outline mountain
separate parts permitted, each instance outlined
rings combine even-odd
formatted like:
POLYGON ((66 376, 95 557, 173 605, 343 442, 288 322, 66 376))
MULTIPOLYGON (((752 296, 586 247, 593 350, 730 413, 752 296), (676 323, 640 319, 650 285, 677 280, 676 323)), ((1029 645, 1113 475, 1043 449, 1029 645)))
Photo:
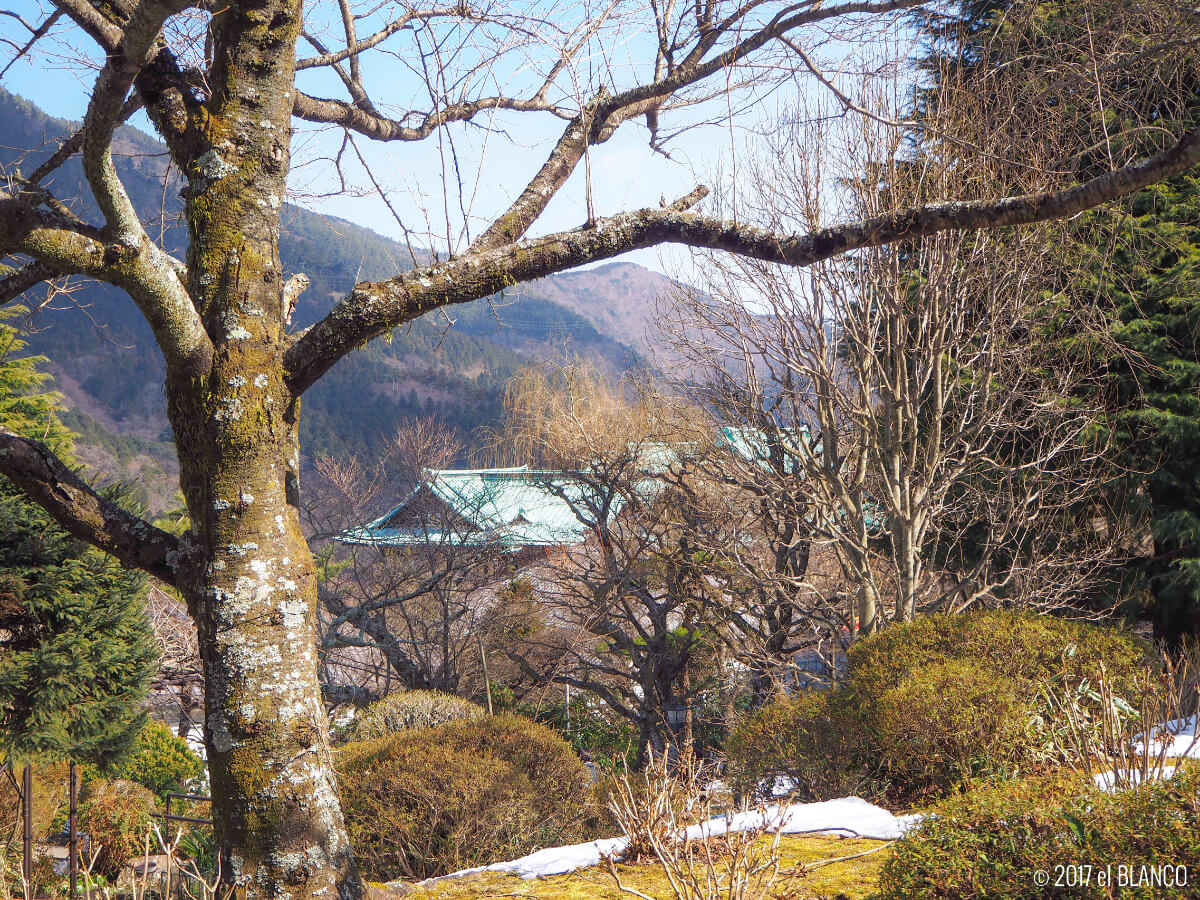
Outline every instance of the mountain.
POLYGON ((544 300, 561 306, 592 322, 601 333, 644 354, 650 351, 656 339, 659 316, 657 298, 663 297, 680 288, 673 280, 636 264, 620 262, 612 262, 594 268, 564 273, 533 282, 521 288, 524 296, 544 300))
MULTIPOLYGON (((506 294, 424 317, 368 345, 337 365, 305 396, 301 438, 307 453, 371 453, 403 417, 438 416, 465 436, 498 420, 504 381, 522 365, 579 355, 616 374, 640 362, 654 294, 671 282, 636 265, 616 264, 593 270, 551 277, 506 294)), ((31 351, 44 354, 71 408, 70 426, 80 434, 79 457, 101 476, 137 481, 156 511, 172 502, 177 474, 161 386, 164 365, 143 318, 123 291, 84 281, 42 303, 45 290, 31 291, 31 351)), ((357 281, 383 279, 411 265, 412 253, 404 246, 357 224, 289 205, 284 210, 280 250, 285 273, 303 272, 311 279, 292 319, 303 328, 322 317, 357 281)), ((182 256, 187 238, 178 191, 182 184, 161 144, 132 127, 119 130, 113 148, 119 172, 148 229, 171 252, 182 256)), ((75 126, 48 116, 32 104, 0 89, 0 120, 6 133, 0 151, 0 171, 33 170, 75 126)), ((47 185, 87 221, 97 220, 78 158, 59 169, 47 185)))

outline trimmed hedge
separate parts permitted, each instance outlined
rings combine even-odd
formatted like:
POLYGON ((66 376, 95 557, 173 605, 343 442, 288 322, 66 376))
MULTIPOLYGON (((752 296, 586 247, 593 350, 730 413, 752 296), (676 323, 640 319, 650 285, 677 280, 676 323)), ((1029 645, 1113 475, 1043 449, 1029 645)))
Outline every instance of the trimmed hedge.
POLYGON ((1034 740, 1035 699, 1013 679, 982 670, 963 660, 949 660, 920 667, 873 701, 859 706, 865 715, 860 721, 875 745, 877 759, 888 781, 904 791, 921 794, 944 794, 965 777, 980 774, 1012 772, 1030 760, 1030 747, 1034 740))
POLYGON ((893 802, 913 802, 942 796, 965 779, 1028 772, 1040 768, 1047 758, 1045 685, 1060 682, 1072 687, 1085 678, 1095 683, 1104 671, 1118 696, 1133 699, 1138 674, 1157 663, 1149 645, 1118 629, 1018 611, 986 611, 954 616, 931 616, 888 628, 851 646, 848 680, 838 687, 779 700, 750 715, 734 729, 727 746, 731 774, 742 789, 773 775, 791 776, 806 799, 819 800, 844 795, 848 784, 878 784, 893 802))
POLYGON ((849 664, 855 689, 864 696, 877 695, 897 685, 916 670, 951 660, 963 660, 980 669, 1014 679, 1019 683, 1039 685, 1060 677, 1097 679, 1102 664, 1119 694, 1131 688, 1133 674, 1148 665, 1157 665, 1150 645, 1119 628, 1018 610, 987 610, 955 615, 932 615, 887 628, 850 646, 849 664))
POLYGON ((515 716, 503 715, 405 732, 341 747, 336 758, 345 816, 357 860, 364 877, 373 881, 420 879, 523 855, 541 847, 575 843, 587 838, 595 811, 590 799, 590 777, 586 767, 563 740, 543 725, 515 716))
POLYGON ((392 693, 360 710, 345 732, 345 741, 372 740, 410 729, 436 727, 456 721, 466 721, 481 718, 484 714, 483 708, 469 700, 454 695, 428 690, 411 690, 392 693))
POLYGON ((878 900, 905 900, 916 897, 931 900, 979 900, 1002 897, 1011 900, 1076 897, 1160 898, 1200 896, 1195 863, 1200 857, 1200 765, 1193 763, 1168 780, 1114 793, 1100 792, 1087 778, 1055 776, 985 784, 948 799, 912 833, 896 844, 882 871, 878 900), (1187 866, 1186 885, 1135 884, 1142 867, 1187 866), (1124 887, 1117 866, 1126 866, 1124 887), (1038 872, 1044 873, 1049 883, 1039 884, 1038 872))

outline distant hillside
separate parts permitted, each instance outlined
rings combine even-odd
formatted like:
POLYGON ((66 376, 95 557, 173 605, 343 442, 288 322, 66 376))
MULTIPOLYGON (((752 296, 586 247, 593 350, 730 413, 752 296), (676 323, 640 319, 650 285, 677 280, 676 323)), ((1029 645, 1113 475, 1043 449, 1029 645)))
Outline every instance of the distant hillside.
MULTIPOLYGON (((390 342, 380 338, 336 366, 306 395, 301 437, 307 453, 370 452, 402 417, 437 415, 466 436, 478 427, 497 423, 503 382, 522 364, 578 355, 617 373, 639 362, 653 292, 669 281, 637 266, 619 265, 546 279, 507 296, 447 310, 398 329, 390 342), (630 292, 649 291, 639 299, 630 292)), ((72 408, 72 427, 81 432, 80 458, 103 474, 135 480, 145 487, 153 507, 162 508, 174 495, 176 472, 161 385, 164 363, 139 312, 122 291, 86 282, 36 313, 30 349, 50 358, 53 371, 72 408)), ((293 319, 300 328, 317 320, 358 280, 382 279, 412 264, 408 249, 362 226, 288 205, 285 210, 280 252, 286 273, 304 272, 311 280, 293 319)), ((186 237, 177 177, 161 144, 133 128, 123 128, 115 143, 117 163, 129 193, 151 231, 174 253, 182 254, 186 237)), ((0 89, 0 121, 3 125, 0 168, 30 170, 56 148, 56 141, 73 130, 71 123, 44 115, 37 107, 0 89)), ((60 198, 89 198, 78 158, 56 172, 51 186, 60 198)), ((71 205, 84 219, 97 220, 90 202, 74 200, 71 205)))
POLYGON ((644 354, 648 351, 657 337, 657 299, 667 295, 678 286, 665 276, 632 263, 614 262, 586 270, 564 273, 523 286, 517 290, 525 297, 542 299, 562 306, 591 321, 601 333, 644 354))

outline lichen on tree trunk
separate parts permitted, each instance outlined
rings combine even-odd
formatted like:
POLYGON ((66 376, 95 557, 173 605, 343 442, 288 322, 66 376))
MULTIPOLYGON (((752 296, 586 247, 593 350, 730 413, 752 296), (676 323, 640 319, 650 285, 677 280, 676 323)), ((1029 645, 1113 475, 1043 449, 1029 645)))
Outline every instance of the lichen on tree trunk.
POLYGON ((205 731, 223 882, 236 896, 284 898, 356 898, 362 894, 340 809, 317 673, 315 568, 299 523, 299 399, 285 383, 286 324, 290 314, 277 242, 289 160, 294 53, 302 13, 298 0, 258 0, 227 5, 212 20, 214 59, 211 97, 193 116, 195 150, 184 194, 189 231, 188 288, 214 346, 210 368, 203 372, 169 369, 167 381, 168 410, 180 457, 181 482, 202 564, 180 583, 197 624, 206 686, 205 731))
MULTIPOLYGON (((208 563, 185 591, 198 625, 206 686, 205 736, 214 801, 215 822, 225 881, 238 895, 252 897, 358 897, 359 889, 338 800, 317 676, 315 571, 290 497, 297 460, 293 406, 275 410, 270 390, 264 390, 256 406, 244 400, 240 414, 264 426, 239 443, 223 420, 211 419, 219 453, 181 451, 185 481, 192 490, 189 500, 208 563)), ((231 354, 228 368, 218 365, 214 377, 237 370, 239 354, 231 354)), ((245 389, 256 390, 250 378, 245 389)))

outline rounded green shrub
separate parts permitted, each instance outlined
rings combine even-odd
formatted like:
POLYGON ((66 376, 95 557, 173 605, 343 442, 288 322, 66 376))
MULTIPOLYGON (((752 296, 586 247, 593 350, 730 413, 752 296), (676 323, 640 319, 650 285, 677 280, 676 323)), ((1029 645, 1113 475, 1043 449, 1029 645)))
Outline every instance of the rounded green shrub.
POLYGON ((541 847, 568 844, 587 839, 592 813, 589 772, 567 744, 547 727, 520 717, 503 715, 427 728, 414 728, 380 738, 347 744, 339 750, 336 759, 346 820, 359 867, 368 880, 420 879, 527 854, 541 847))
POLYGON ((779 700, 756 712, 735 729, 727 749, 731 772, 744 783, 773 775, 789 775, 812 800, 848 792, 856 781, 866 786, 879 785, 893 802, 923 801, 940 796, 967 778, 1037 771, 1051 756, 1047 723, 1052 720, 1046 692, 1107 678, 1118 696, 1134 700, 1148 668, 1158 665, 1150 646, 1119 629, 1020 611, 1004 610, 930 616, 887 628, 851 646, 849 677, 836 689, 779 700))
POLYGON ((1148 644, 1117 628, 1017 610, 998 610, 931 616, 888 628, 855 644, 850 649, 850 687, 866 746, 870 746, 895 799, 913 800, 941 795, 960 781, 973 776, 1009 775, 1038 768, 1049 755, 1042 724, 1051 718, 1045 690, 1107 677, 1117 694, 1131 697, 1147 667, 1157 664, 1148 644))
POLYGON ((152 816, 156 806, 154 794, 147 788, 129 780, 106 780, 96 779, 88 783, 78 814, 79 830, 89 835, 91 852, 96 856, 92 871, 114 880, 128 862, 141 858, 145 851, 147 837, 151 830, 152 816))
POLYGON ((855 689, 864 696, 876 696, 896 685, 917 669, 951 660, 964 660, 978 668, 1028 684, 1040 685, 1058 679, 1099 678, 1102 666, 1117 692, 1130 688, 1137 673, 1155 663, 1151 645, 1116 627, 1016 610, 987 610, 955 615, 931 615, 885 629, 850 646, 849 663, 855 689))
POLYGON ((888 782, 908 788, 910 793, 942 795, 965 777, 981 774, 1009 772, 1028 759, 1034 715, 1033 699, 1020 690, 1015 680, 975 666, 961 659, 927 664, 915 670, 893 687, 884 690, 865 711, 867 729, 876 737, 878 762, 888 782))
POLYGON ((156 720, 149 720, 136 739, 131 754, 115 773, 116 777, 135 782, 147 788, 160 798, 171 792, 182 792, 189 784, 202 776, 205 769, 203 761, 194 753, 183 739, 179 737, 165 724, 156 720))
POLYGON ((345 732, 345 741, 361 741, 379 738, 409 729, 436 727, 452 722, 479 719, 485 714, 483 708, 467 699, 446 693, 426 690, 413 690, 392 693, 360 710, 345 732))
POLYGON ((984 784, 950 798, 895 847, 881 874, 879 900, 1004 898, 1018 900, 1066 897, 1097 897, 1145 898, 1197 896, 1195 883, 1176 889, 1129 883, 1142 866, 1189 866, 1186 879, 1195 881, 1195 861, 1200 859, 1200 766, 1192 764, 1169 780, 1150 783, 1132 790, 1103 793, 1085 777, 1059 775, 984 784), (1130 867, 1125 888, 1120 886, 1118 865, 1130 867), (1091 884, 1081 886, 1077 880, 1086 873, 1091 884))
POLYGON ((732 730, 726 742, 727 773, 733 788, 749 794, 762 782, 780 778, 788 779, 789 788, 799 799, 811 802, 831 799, 851 794, 868 797, 878 792, 863 757, 862 730, 844 689, 806 691, 793 696, 783 697, 743 717, 732 730))

